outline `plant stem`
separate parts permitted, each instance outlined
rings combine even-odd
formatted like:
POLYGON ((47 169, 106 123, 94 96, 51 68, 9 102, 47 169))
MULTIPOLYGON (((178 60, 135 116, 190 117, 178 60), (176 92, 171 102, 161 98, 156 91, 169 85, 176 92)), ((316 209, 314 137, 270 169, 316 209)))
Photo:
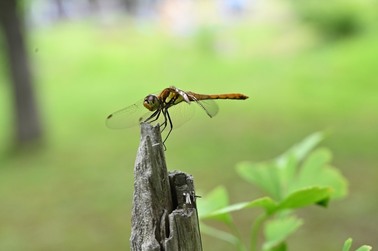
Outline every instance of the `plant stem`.
POLYGON ((236 246, 237 245, 239 251, 247 251, 247 249, 245 245, 243 243, 241 235, 233 221, 231 222, 229 223, 231 224, 228 224, 231 231, 235 236, 237 240, 236 246))
POLYGON ((257 249, 258 239, 260 230, 263 223, 268 217, 269 216, 265 213, 264 213, 257 217, 254 223, 251 228, 250 251, 256 251, 257 249))

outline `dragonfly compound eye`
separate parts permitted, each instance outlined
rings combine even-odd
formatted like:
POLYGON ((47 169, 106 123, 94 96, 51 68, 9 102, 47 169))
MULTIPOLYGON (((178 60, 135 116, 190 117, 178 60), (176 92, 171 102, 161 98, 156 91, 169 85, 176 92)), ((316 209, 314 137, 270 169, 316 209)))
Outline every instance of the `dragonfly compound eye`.
POLYGON ((143 105, 149 110, 151 111, 155 111, 159 106, 159 101, 157 97, 158 96, 152 95, 147 95, 149 96, 145 97, 143 105))

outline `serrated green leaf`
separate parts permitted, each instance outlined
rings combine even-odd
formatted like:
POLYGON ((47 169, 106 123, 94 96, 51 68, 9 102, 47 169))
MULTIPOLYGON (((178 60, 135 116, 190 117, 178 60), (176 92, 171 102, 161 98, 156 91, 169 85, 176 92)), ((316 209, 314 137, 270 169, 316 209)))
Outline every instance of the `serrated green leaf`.
POLYGON ((302 224, 302 220, 292 215, 287 216, 281 216, 267 222, 265 225, 264 233, 265 237, 265 241, 263 245, 263 250, 285 250, 286 248, 285 242, 289 236, 295 232, 302 224))
POLYGON ((330 197, 331 195, 331 189, 327 187, 308 187, 310 188, 305 188, 294 192, 289 195, 284 200, 279 203, 278 208, 281 209, 291 209, 298 208, 318 203, 318 202, 323 201, 330 197))

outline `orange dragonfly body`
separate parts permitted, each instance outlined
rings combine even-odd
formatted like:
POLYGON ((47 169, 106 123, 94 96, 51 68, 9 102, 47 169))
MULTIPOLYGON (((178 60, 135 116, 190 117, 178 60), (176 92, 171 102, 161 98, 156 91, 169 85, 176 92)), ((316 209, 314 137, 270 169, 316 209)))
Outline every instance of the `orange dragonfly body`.
MULTIPOLYGON (((184 91, 172 86, 165 89, 157 95, 151 94, 145 97, 143 101, 140 102, 115 112, 109 115, 106 120, 106 123, 109 128, 117 129, 130 127, 142 122, 154 123, 160 122, 161 132, 169 125, 169 131, 163 142, 165 142, 173 129, 173 125, 170 113, 174 108, 184 106, 185 103, 189 104, 194 103, 198 104, 206 113, 210 117, 214 117, 218 111, 218 107, 213 100, 218 99, 225 99, 244 100, 248 98, 248 96, 239 93, 221 94, 215 94, 211 95, 205 94, 200 94, 189 91, 184 91)), ((189 114, 186 118, 190 118, 189 114)))

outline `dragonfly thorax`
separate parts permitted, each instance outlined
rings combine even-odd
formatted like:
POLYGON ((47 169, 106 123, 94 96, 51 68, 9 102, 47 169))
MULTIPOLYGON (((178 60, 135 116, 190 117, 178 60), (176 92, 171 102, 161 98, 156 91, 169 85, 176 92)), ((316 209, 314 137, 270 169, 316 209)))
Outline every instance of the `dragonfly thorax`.
POLYGON ((152 94, 151 94, 147 96, 146 96, 143 103, 144 107, 151 111, 153 111, 157 110, 160 106, 160 102, 157 96, 152 94))

